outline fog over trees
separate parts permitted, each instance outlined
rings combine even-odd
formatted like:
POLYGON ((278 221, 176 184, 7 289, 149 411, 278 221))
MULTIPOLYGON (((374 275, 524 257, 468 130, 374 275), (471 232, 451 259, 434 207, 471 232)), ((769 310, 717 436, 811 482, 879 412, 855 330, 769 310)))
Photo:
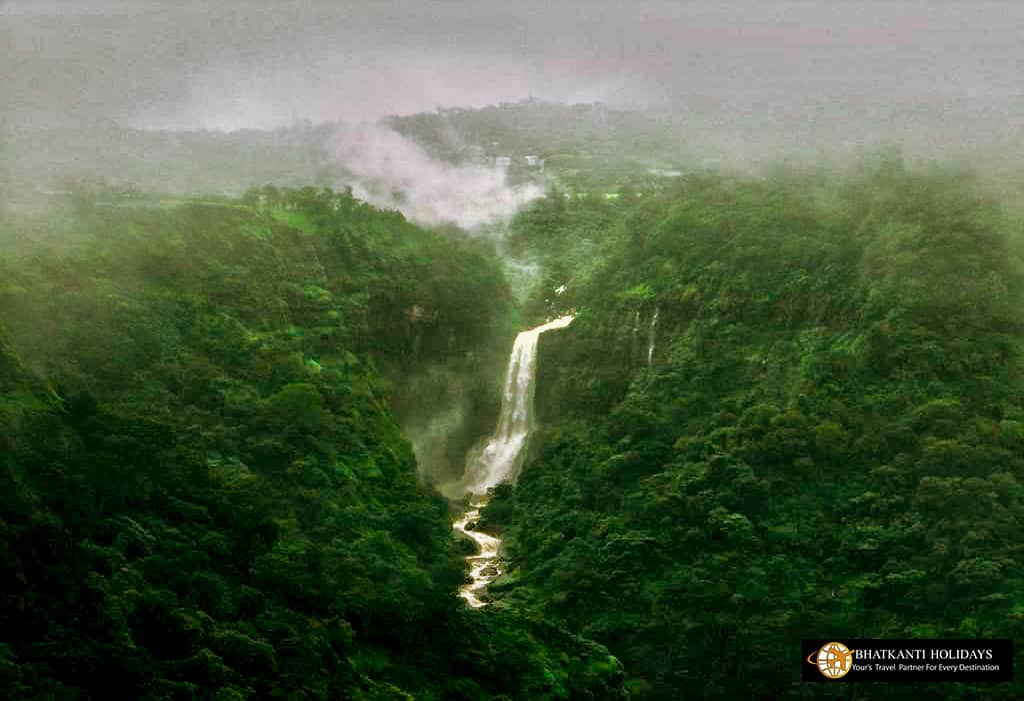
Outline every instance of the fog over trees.
POLYGON ((977 0, 525 2, 261 0, 0 0, 0 697, 21 700, 673 701, 684 698, 1022 699, 1023 682, 923 681, 874 685, 856 668, 840 682, 801 683, 804 639, 1024 639, 1024 77, 1024 3, 977 0))

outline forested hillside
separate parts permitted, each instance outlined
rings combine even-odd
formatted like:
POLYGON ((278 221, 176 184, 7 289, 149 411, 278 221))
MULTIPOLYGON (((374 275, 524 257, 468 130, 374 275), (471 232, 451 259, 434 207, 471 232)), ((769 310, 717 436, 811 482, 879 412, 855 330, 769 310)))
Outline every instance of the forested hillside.
POLYGON ((420 144, 436 158, 454 163, 493 162, 496 157, 506 157, 511 160, 505 171, 511 182, 555 179, 564 186, 599 193, 612 189, 625 178, 652 188, 658 182, 660 169, 672 169, 684 162, 691 164, 701 160, 685 141, 683 130, 668 117, 636 111, 611 109, 601 103, 565 105, 535 100, 525 100, 477 109, 454 109, 388 118, 387 125, 420 144), (532 166, 526 156, 536 159, 532 166))
POLYGON ((619 698, 622 667, 606 650, 531 617, 498 611, 470 613, 454 593, 463 578, 463 551, 451 536, 448 503, 417 479, 415 458, 389 406, 414 412, 415 373, 435 365, 489 379, 491 343, 502 341, 509 314, 508 290, 486 248, 417 228, 395 213, 377 211, 344 193, 265 189, 237 202, 110 202, 79 196, 64 209, 3 215, 0 264, 0 685, 11 699, 344 699, 619 698))
POLYGON ((258 0, 0 0, 0 701, 805 701, 1016 701, 1024 698, 1024 329, 1024 2, 960 0, 667 0, 536 2, 258 0))
MULTIPOLYGON (((624 662, 635 699, 806 697, 800 683, 799 640, 808 637, 1023 637, 1024 633, 1024 556, 1020 536, 1024 513, 1024 428, 1020 230, 965 172, 935 169, 910 172, 892 154, 849 174, 780 172, 761 178, 690 176, 668 194, 608 201, 548 196, 514 222, 511 242, 539 256, 547 275, 531 306, 538 316, 558 306, 580 308, 573 326, 541 338, 537 402, 544 427, 516 488, 502 487, 484 515, 484 525, 505 537, 515 568, 491 587, 507 606, 530 609, 606 646, 624 662), (550 292, 560 283, 569 287, 560 298, 550 292)), ((890 685, 813 691, 860 698, 1021 698, 1024 688, 1019 682, 981 687, 890 685)))

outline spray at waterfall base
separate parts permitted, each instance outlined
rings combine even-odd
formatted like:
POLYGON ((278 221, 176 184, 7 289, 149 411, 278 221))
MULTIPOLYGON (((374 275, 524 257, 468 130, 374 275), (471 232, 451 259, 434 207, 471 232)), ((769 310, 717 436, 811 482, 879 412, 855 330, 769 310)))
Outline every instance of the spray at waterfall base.
POLYGON ((499 555, 501 540, 469 527, 479 518, 480 510, 487 504, 487 490, 501 483, 515 479, 520 471, 528 439, 533 427, 533 412, 537 351, 540 335, 546 331, 565 328, 574 321, 574 316, 564 316, 519 334, 515 340, 506 373, 498 425, 482 450, 471 455, 460 487, 461 493, 470 495, 470 507, 453 526, 455 530, 474 540, 479 548, 479 553, 466 558, 470 566, 470 582, 460 587, 459 595, 475 608, 486 606, 477 594, 502 573, 499 555))

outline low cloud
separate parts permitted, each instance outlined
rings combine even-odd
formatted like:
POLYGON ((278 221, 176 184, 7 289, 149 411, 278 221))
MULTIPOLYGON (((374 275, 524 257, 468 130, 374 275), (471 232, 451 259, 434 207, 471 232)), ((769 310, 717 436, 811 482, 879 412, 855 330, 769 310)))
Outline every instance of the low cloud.
POLYGON ((469 230, 510 217, 524 205, 543 194, 542 188, 535 184, 510 186, 503 168, 478 165, 453 165, 432 158, 420 145, 393 130, 376 124, 360 124, 339 126, 332 144, 334 154, 351 176, 353 192, 359 197, 378 206, 397 209, 411 219, 424 224, 454 223, 469 230))

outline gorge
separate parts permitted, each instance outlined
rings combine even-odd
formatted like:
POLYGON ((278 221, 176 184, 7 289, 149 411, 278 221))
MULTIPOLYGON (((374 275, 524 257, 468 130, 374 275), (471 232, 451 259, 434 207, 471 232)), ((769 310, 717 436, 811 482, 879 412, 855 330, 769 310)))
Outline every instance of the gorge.
POLYGON ((565 328, 572 323, 574 316, 566 315, 518 334, 513 345, 505 377, 499 421, 495 431, 481 450, 470 454, 461 486, 462 492, 470 496, 469 508, 453 526, 456 531, 472 539, 479 547, 479 552, 466 558, 470 566, 469 576, 471 581, 460 587, 459 594, 473 609, 487 605, 477 594, 500 573, 500 539, 474 529, 474 524, 488 500, 487 490, 501 483, 516 479, 521 468, 530 433, 533 427, 533 404, 535 385, 537 352, 540 335, 547 331, 565 328))

